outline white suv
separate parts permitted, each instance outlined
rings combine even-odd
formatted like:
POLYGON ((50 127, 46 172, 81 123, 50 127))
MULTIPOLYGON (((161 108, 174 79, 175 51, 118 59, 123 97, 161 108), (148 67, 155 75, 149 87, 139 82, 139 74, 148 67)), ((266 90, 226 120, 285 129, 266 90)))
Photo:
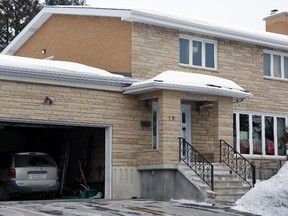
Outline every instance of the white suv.
POLYGON ((23 152, 21 153, 10 153, 12 154, 2 153, 0 155, 0 200, 8 200, 10 196, 20 194, 33 193, 44 192, 51 196, 55 194, 59 187, 59 170, 55 162, 52 157, 45 153, 33 152, 23 152))

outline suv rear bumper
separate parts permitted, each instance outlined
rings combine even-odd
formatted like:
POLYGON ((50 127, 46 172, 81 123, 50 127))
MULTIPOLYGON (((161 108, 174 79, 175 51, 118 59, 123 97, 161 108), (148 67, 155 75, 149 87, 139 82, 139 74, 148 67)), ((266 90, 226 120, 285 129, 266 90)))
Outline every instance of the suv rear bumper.
POLYGON ((29 193, 46 192, 56 191, 58 190, 60 185, 59 181, 58 181, 54 184, 51 186, 20 186, 16 184, 16 183, 12 181, 13 182, 7 182, 5 183, 5 187, 8 193, 11 194, 22 194, 29 193))

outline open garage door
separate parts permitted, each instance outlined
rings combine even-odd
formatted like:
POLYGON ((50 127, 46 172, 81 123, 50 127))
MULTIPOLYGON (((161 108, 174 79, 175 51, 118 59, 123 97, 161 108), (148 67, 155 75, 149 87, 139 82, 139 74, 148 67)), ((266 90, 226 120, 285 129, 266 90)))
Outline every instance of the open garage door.
POLYGON ((111 198, 111 127, 103 126, 96 126, 73 124, 69 124, 53 122, 44 122, 6 121, 0 119, 0 152, 43 152, 47 153, 53 157, 60 169, 60 187, 59 192, 60 196, 69 196, 77 194, 77 190, 81 190, 81 187, 87 183, 88 186, 101 192, 105 198, 111 198))

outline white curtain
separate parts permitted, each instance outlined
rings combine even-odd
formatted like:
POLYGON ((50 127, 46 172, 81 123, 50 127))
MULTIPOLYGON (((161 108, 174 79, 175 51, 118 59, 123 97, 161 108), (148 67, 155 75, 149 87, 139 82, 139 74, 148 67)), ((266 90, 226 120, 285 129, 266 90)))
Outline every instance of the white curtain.
POLYGON ((281 56, 277 55, 273 55, 273 61, 274 67, 273 69, 274 73, 274 77, 280 77, 281 79, 281 56))

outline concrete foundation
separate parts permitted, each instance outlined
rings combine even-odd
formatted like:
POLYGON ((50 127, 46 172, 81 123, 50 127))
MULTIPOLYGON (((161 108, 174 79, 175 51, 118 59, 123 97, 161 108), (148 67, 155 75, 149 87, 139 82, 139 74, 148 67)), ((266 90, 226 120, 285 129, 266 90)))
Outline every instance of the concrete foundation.
POLYGON ((206 201, 206 194, 205 194, 189 181, 179 172, 175 169, 154 169, 145 169, 140 170, 141 174, 141 197, 147 199, 161 200, 180 199, 192 199, 198 201, 206 201))

